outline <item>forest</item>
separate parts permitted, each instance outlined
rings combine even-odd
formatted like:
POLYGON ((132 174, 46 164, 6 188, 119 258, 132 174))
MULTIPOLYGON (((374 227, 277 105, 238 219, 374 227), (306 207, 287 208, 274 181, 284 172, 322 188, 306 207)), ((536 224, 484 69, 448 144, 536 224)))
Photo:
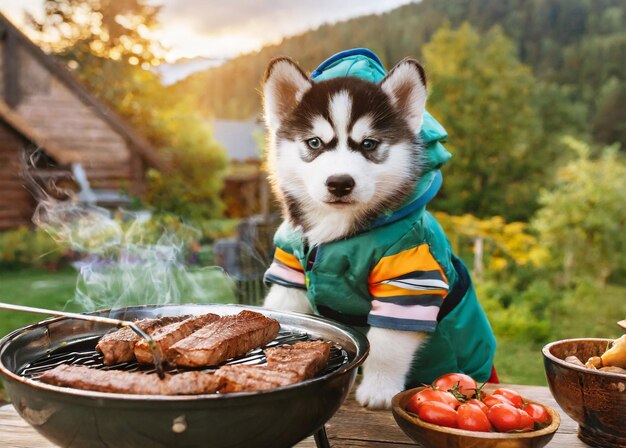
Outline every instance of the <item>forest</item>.
MULTIPOLYGON (((626 3, 622 0, 445 0, 425 0, 401 7, 385 14, 360 17, 336 24, 326 25, 298 36, 286 38, 279 44, 265 47, 259 52, 238 57, 221 66, 195 75, 179 84, 181 91, 195 92, 200 108, 204 113, 221 117, 245 118, 259 113, 260 97, 252 93, 258 87, 267 62, 273 57, 283 55, 292 57, 308 70, 312 70, 326 58, 338 51, 356 47, 371 48, 389 68, 408 54, 424 61, 428 72, 430 63, 423 49, 441 27, 456 29, 467 22, 480 36, 497 28, 507 38, 517 59, 532 70, 534 84, 548 91, 539 96, 551 103, 550 116, 556 118, 569 110, 563 122, 547 123, 551 132, 560 131, 568 125, 593 136, 594 141, 605 144, 616 142, 626 143, 626 131, 618 119, 626 97, 626 3)), ((446 60, 454 59, 457 52, 440 56, 446 60)))

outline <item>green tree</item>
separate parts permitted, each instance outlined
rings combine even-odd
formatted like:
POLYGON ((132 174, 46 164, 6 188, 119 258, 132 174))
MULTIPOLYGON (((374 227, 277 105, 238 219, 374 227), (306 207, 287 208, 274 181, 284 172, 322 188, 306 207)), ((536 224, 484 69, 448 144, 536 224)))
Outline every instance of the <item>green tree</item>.
POLYGON ((436 206, 453 214, 471 213, 480 217, 500 215, 510 220, 523 220, 533 213, 538 188, 552 159, 551 148, 535 148, 534 143, 539 139, 541 126, 533 100, 534 90, 537 83, 528 67, 520 63, 510 40, 497 27, 481 37, 469 24, 465 24, 455 31, 446 26, 437 31, 430 42, 423 49, 425 66, 431 81, 429 110, 446 128, 450 136, 447 146, 454 156, 445 170, 446 177, 442 197, 437 199, 436 206))
POLYGON ((565 142, 577 157, 557 172, 556 184, 553 188, 542 193, 540 199, 541 208, 533 219, 532 225, 538 233, 540 243, 551 253, 553 266, 563 272, 563 281, 568 284, 579 279, 591 279, 604 286, 612 273, 626 266, 626 209, 623 205, 626 194, 626 163, 615 147, 608 147, 603 150, 598 158, 593 158, 591 149, 588 145, 568 137, 565 142))
POLYGON ((606 144, 619 143, 622 150, 626 150, 626 122, 624 119, 624 115, 626 104, 626 83, 620 83, 618 79, 613 77, 605 84, 598 95, 597 104, 597 110, 594 116, 592 134, 595 140, 601 143, 606 144))

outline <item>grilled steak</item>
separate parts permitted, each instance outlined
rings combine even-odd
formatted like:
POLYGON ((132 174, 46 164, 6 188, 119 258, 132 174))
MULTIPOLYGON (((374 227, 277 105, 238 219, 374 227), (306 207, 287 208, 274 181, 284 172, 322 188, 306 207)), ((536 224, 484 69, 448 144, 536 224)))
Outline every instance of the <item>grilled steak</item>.
POLYGON ((330 351, 330 346, 327 342, 319 341, 313 341, 309 342, 299 342, 293 345, 288 345, 266 349, 265 353, 267 360, 268 367, 278 370, 293 372, 297 374, 303 379, 307 379, 312 377, 322 369, 328 362, 330 351))
MULTIPOLYGON (((151 335, 162 357, 164 352, 172 345, 180 340, 185 338, 204 326, 220 318, 218 315, 209 313, 204 315, 190 317, 184 321, 172 323, 163 327, 155 329, 151 335)), ((147 341, 139 338, 134 347, 134 355, 139 363, 150 364, 153 362, 153 356, 147 341)))
POLYGON ((255 312, 245 310, 236 315, 223 317, 211 323, 171 346, 166 353, 166 359, 171 363, 185 367, 194 367, 220 364, 230 358, 242 355, 269 342, 277 336, 280 326, 277 321, 255 312))
POLYGON ((220 380, 220 392, 225 393, 258 390, 264 390, 296 383, 304 380, 297 373, 288 371, 275 370, 265 365, 228 365, 220 368, 214 375, 220 380))
POLYGON ((167 375, 162 381, 154 374, 147 374, 139 372, 130 372, 111 370, 101 370, 90 368, 86 366, 68 365, 60 365, 38 377, 40 381, 54 385, 101 392, 150 395, 186 395, 212 393, 218 390, 221 379, 212 373, 196 372, 187 372, 174 375, 167 375))
POLYGON ((265 349, 267 365, 229 365, 221 367, 215 374, 221 381, 220 392, 225 393, 269 389, 296 383, 312 377, 327 364, 330 353, 330 347, 328 343, 320 341, 302 342, 291 345, 265 349))
MULTIPOLYGON (((108 333, 101 337, 95 348, 104 355, 103 361, 105 365, 113 365, 134 360, 134 347, 137 341, 141 339, 132 329, 126 327, 119 330, 108 333)), ((143 331, 151 335, 156 329, 169 324, 183 320, 190 316, 187 315, 183 316, 163 317, 159 319, 144 319, 134 323, 143 331)))

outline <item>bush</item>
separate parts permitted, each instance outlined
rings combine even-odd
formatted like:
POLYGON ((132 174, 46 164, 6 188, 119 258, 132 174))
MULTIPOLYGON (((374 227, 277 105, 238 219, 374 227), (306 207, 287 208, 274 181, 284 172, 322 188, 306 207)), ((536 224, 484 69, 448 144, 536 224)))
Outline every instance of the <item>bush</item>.
POLYGON ((535 343, 545 343, 549 338, 552 330, 551 319, 552 311, 559 303, 558 298, 548 281, 540 280, 533 282, 522 288, 514 281, 506 283, 501 281, 487 280, 476 284, 477 293, 491 324, 497 339, 503 338, 518 341, 531 341, 535 343))
POLYGON ((0 268, 5 269, 16 269, 28 267, 41 268, 52 270, 57 270, 67 259, 69 254, 67 250, 62 248, 45 232, 41 230, 32 230, 25 227, 21 227, 15 230, 7 231, 0 233, 0 268))

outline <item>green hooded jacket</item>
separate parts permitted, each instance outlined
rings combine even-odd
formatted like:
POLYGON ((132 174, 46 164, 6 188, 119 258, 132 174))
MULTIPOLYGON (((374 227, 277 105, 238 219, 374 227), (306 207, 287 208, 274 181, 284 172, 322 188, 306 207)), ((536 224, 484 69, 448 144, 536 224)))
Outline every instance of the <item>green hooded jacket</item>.
MULTIPOLYGON (((286 222, 281 225, 274 238, 276 248, 273 261, 264 278, 267 282, 306 290, 311 306, 316 313, 356 327, 366 328, 373 326, 397 330, 426 332, 432 334, 415 358, 406 381, 406 388, 428 383, 448 372, 464 372, 479 381, 485 381, 490 377, 495 349, 495 339, 487 319, 476 297, 467 269, 454 254, 442 229, 432 215, 425 210, 426 205, 438 192, 442 183, 441 167, 452 157, 441 143, 447 138, 446 130, 426 111, 420 136, 424 146, 423 171, 413 193, 398 209, 386 211, 373 221, 365 231, 346 239, 308 247, 301 233, 295 230, 286 222)), ((378 84, 387 74, 376 55, 365 49, 355 49, 339 53, 321 64, 311 77, 315 82, 342 76, 355 76, 378 84)))

